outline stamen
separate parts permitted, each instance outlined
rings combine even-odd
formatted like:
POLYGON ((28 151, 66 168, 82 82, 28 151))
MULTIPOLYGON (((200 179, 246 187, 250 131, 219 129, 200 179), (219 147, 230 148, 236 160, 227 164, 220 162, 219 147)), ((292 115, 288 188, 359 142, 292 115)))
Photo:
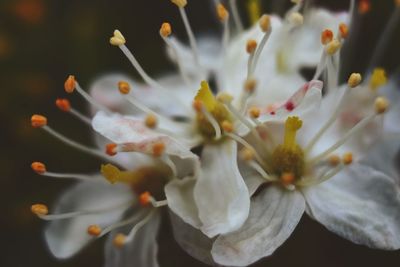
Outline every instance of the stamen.
POLYGON ((97 237, 101 234, 102 230, 100 226, 98 225, 90 225, 87 229, 87 233, 92 236, 97 237))
POLYGON ((32 213, 33 213, 40 217, 41 216, 46 216, 48 213, 48 207, 46 205, 42 204, 35 204, 31 206, 31 209, 32 213))
POLYGON ((339 29, 340 37, 344 39, 346 39, 347 38, 349 33, 349 29, 347 25, 344 23, 340 23, 339 25, 339 29))
POLYGON ((46 167, 43 163, 39 162, 34 162, 31 164, 31 168, 38 174, 44 174, 46 171, 46 167))
POLYGON ((332 56, 333 55, 341 48, 341 44, 338 39, 334 39, 328 43, 325 48, 325 50, 327 54, 332 56))
POLYGON ((156 116, 152 114, 148 114, 145 119, 145 124, 148 128, 153 129, 157 126, 157 123, 158 121, 156 116))
POLYGON ((134 237, 138 230, 140 230, 145 224, 149 222, 154 215, 156 211, 154 208, 145 218, 137 223, 132 229, 129 233, 127 237, 126 238, 125 242, 129 242, 133 240, 134 237))
POLYGON ((46 165, 40 162, 33 162, 31 165, 32 170, 36 172, 38 174, 43 176, 57 178, 76 179, 89 181, 89 180, 93 181, 97 179, 95 179, 91 176, 87 175, 76 174, 64 173, 60 173, 48 172, 46 169, 46 165))
POLYGON ((31 117, 31 123, 32 127, 36 128, 40 128, 46 126, 47 124, 47 118, 41 115, 38 115, 36 114, 31 117))
POLYGON ((125 245, 126 241, 126 235, 120 233, 116 235, 113 241, 114 246, 118 248, 122 248, 125 245))
POLYGON ((359 13, 363 15, 369 12, 371 7, 370 0, 360 0, 358 7, 358 9, 359 13))
POLYGON ((253 78, 250 78, 246 80, 244 86, 245 91, 249 94, 252 94, 255 90, 257 86, 257 80, 253 78))
POLYGON ((310 186, 320 184, 330 179, 344 169, 345 165, 344 164, 340 164, 326 172, 314 180, 307 180, 301 181, 296 184, 299 186, 310 186))
POLYGON ((72 93, 76 90, 86 101, 96 108, 100 110, 102 110, 109 113, 110 112, 108 108, 100 104, 82 89, 77 81, 73 75, 69 75, 64 85, 66 93, 72 93))
POLYGON ((159 143, 155 143, 152 148, 153 155, 154 157, 158 157, 162 156, 165 151, 166 147, 164 143, 160 142, 159 143))
POLYGON ((150 201, 151 196, 150 192, 147 191, 139 195, 139 201, 140 205, 144 207, 149 205, 151 201, 151 199, 150 201))
POLYGON ((261 112, 259 108, 257 107, 251 107, 249 110, 249 116, 250 114, 251 118, 256 119, 260 117, 261 112))
POLYGON ((339 156, 337 155, 331 155, 328 160, 330 165, 332 166, 336 166, 340 164, 341 160, 339 156))
POLYGON ((264 162, 262 158, 254 148, 245 140, 241 137, 233 133, 227 132, 224 133, 224 134, 234 140, 238 143, 242 145, 246 148, 254 152, 254 156, 259 163, 264 164, 264 162))
POLYGON ((229 29, 229 22, 228 17, 229 19, 229 14, 225 7, 220 3, 217 6, 217 14, 219 19, 223 25, 224 30, 223 31, 222 50, 223 53, 225 54, 227 50, 229 39, 230 34, 229 29))
POLYGON ((221 128, 218 122, 213 116, 207 109, 204 105, 202 105, 201 110, 201 112, 212 126, 214 128, 215 134, 215 139, 218 140, 221 138, 222 133, 221 128))
POLYGON ((251 74, 254 73, 254 72, 256 68, 262 52, 272 32, 272 30, 270 18, 268 15, 264 14, 259 21, 259 23, 261 30, 265 33, 261 41, 259 46, 258 46, 254 56, 253 62, 251 68, 251 74))
POLYGON ((252 68, 255 55, 255 52, 257 48, 257 41, 253 39, 249 39, 247 42, 246 46, 246 50, 249 55, 247 70, 247 80, 250 79, 252 72, 252 68))
POLYGON ((387 78, 386 71, 382 68, 375 68, 373 71, 369 84, 370 88, 374 91, 375 91, 379 88, 387 84, 387 78))
POLYGON ((244 28, 239 14, 237 5, 236 0, 229 0, 230 7, 233 15, 234 22, 236 27, 239 32, 242 32, 244 28))
POLYGON ((333 40, 333 32, 329 29, 325 29, 321 34, 321 42, 323 45, 327 45, 329 43, 333 40))
POLYGON ((295 180, 295 175, 291 172, 286 172, 281 175, 280 179, 283 185, 287 186, 292 185, 295 180))
POLYGON ((126 39, 125 38, 119 30, 115 30, 113 33, 113 35, 110 39, 110 44, 116 46, 120 46, 125 44, 126 43, 126 39))
POLYGON ((351 137, 357 134, 361 130, 369 124, 378 115, 384 113, 387 109, 389 105, 388 100, 382 97, 378 97, 375 102, 375 113, 368 116, 363 119, 358 123, 351 129, 341 138, 334 144, 323 152, 312 159, 311 158, 310 163, 314 163, 317 162, 333 152, 342 145, 351 137))
POLYGON ((57 99, 56 101, 56 105, 61 111, 68 112, 73 115, 80 120, 85 123, 89 125, 91 125, 91 119, 82 114, 78 111, 72 108, 70 103, 68 99, 57 99))
POLYGON ((242 160, 246 161, 250 161, 254 159, 255 156, 254 149, 250 149, 245 147, 246 148, 241 149, 239 152, 239 156, 242 160))
POLYGON ((249 162, 248 163, 250 167, 251 167, 261 175, 261 177, 262 177, 268 181, 272 182, 276 181, 276 179, 269 175, 263 168, 260 164, 255 161, 251 161, 249 162))
POLYGON ((110 144, 106 144, 106 148, 105 151, 107 155, 111 156, 115 156, 118 152, 118 145, 114 143, 108 143, 110 144))
MULTIPOLYGON (((127 225, 132 224, 136 222, 142 218, 146 211, 144 210, 142 210, 136 213, 131 217, 121 221, 113 224, 103 229, 103 230, 99 238, 102 237, 112 231, 119 228, 127 225)), ((122 247, 124 244, 122 241, 121 243, 122 247)), ((125 235, 119 234, 116 236, 120 235, 123 236, 125 235)), ((120 241, 124 240, 123 239, 122 237, 120 241)))
POLYGON ((353 154, 349 152, 347 154, 346 152, 343 156, 342 161, 344 165, 348 165, 352 163, 353 161, 353 154))
POLYGON ((124 81, 119 81, 118 84, 118 88, 120 92, 120 93, 125 95, 130 93, 131 88, 128 82, 124 81))
POLYGON ((357 73, 352 73, 349 78, 348 81, 348 88, 345 88, 345 91, 338 104, 331 116, 312 139, 308 145, 306 147, 305 152, 309 152, 317 142, 323 135, 333 124, 335 122, 339 115, 342 110, 344 104, 350 90, 356 87, 361 83, 362 79, 362 78, 361 74, 357 73))
POLYGON ((295 27, 299 27, 299 26, 303 25, 304 21, 304 19, 303 15, 298 12, 293 12, 289 14, 288 20, 291 25, 295 27))

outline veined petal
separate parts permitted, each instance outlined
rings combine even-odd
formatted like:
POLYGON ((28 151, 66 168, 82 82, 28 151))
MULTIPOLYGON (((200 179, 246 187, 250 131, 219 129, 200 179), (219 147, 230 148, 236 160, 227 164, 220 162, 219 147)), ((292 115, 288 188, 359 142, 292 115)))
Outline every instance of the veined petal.
POLYGON ((198 216, 198 210, 194 198, 194 189, 197 178, 187 177, 181 180, 175 179, 166 185, 165 189, 165 193, 168 201, 168 205, 171 210, 177 215, 182 218, 183 221, 191 225, 196 228, 198 228, 201 226, 201 222, 198 216))
MULTIPOLYGON (((45 231, 45 236, 49 249, 55 257, 64 259, 73 256, 94 238, 87 234, 88 226, 95 224, 105 227, 119 220, 127 207, 116 208, 106 213, 102 213, 80 216, 70 219, 66 219, 51 221, 45 231)), ((121 204, 126 203, 133 197, 128 187, 121 185, 112 185, 108 183, 101 177, 96 177, 92 177, 100 182, 82 182, 77 184, 64 193, 57 202, 54 209, 53 214, 65 213, 79 211, 87 211, 115 207, 121 204)))
POLYGON ((131 241, 126 243, 122 248, 116 248, 113 243, 113 240, 116 234, 122 233, 127 235, 133 226, 133 225, 124 227, 120 229, 115 230, 110 233, 105 246, 105 267, 128 267, 135 266, 158 267, 157 255, 158 251, 157 236, 161 219, 161 214, 157 211, 146 224, 140 228, 131 241))
POLYGON ((399 188, 394 181, 383 173, 376 170, 368 166, 364 166, 360 164, 356 164, 341 172, 332 179, 317 186, 304 189, 303 192, 307 202, 307 213, 316 220, 321 223, 331 231, 357 244, 360 244, 375 248, 392 250, 400 248, 400 193, 399 188))
POLYGON ((215 261, 221 265, 234 266, 247 266, 264 257, 271 255, 291 234, 297 225, 305 209, 305 202, 303 196, 298 191, 289 191, 278 186, 271 186, 266 188, 253 198, 251 202, 251 208, 249 216, 247 220, 242 227, 235 232, 226 235, 222 235, 216 239, 212 249, 212 254, 215 261))
POLYGON ((241 175, 240 175, 237 164, 237 146, 235 142, 230 140, 226 140, 218 144, 210 145, 206 145, 202 153, 201 164, 202 162, 201 170, 194 191, 194 197, 198 207, 199 213, 199 217, 203 224, 201 229, 207 236, 212 237, 218 234, 227 233, 238 229, 244 222, 248 215, 250 202, 249 197, 249 193, 241 175))

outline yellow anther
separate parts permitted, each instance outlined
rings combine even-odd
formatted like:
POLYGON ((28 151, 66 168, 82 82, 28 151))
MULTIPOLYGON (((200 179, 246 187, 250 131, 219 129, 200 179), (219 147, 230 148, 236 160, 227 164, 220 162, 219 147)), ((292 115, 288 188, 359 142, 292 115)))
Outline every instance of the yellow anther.
POLYGON ((186 6, 187 4, 187 0, 172 0, 170 1, 179 7, 182 8, 186 6))
POLYGON ((329 29, 324 29, 326 30, 322 31, 321 36, 321 42, 324 46, 325 45, 329 43, 333 40, 333 32, 329 29))
POLYGON ((255 90, 257 86, 257 80, 253 78, 250 78, 246 80, 244 86, 245 91, 249 93, 253 93, 255 90))
POLYGON ((147 127, 152 129, 156 127, 158 121, 156 116, 152 114, 148 114, 145 119, 145 124, 147 127))
POLYGON ((294 183, 293 182, 295 181, 295 175, 291 172, 286 172, 282 174, 280 178, 282 183, 285 185, 289 185, 294 183))
POLYGON ((283 146, 287 149, 291 149, 295 147, 296 145, 296 136, 297 132, 302 126, 302 120, 295 116, 291 116, 286 119, 285 126, 285 131, 284 142, 283 146))
POLYGON ((251 24, 256 24, 261 15, 261 1, 259 0, 248 0, 247 7, 251 24))
POLYGON ((342 160, 343 164, 348 165, 352 163, 353 161, 353 154, 350 152, 346 153, 343 156, 342 160))
POLYGON ((155 143, 152 148, 152 150, 153 156, 158 157, 160 157, 165 151, 166 147, 164 143, 160 142, 159 143, 155 143))
POLYGON ((68 99, 56 99, 56 103, 55 101, 57 107, 61 110, 65 112, 66 112, 70 111, 71 107, 71 105, 68 99))
POLYGON ((39 128, 47 125, 47 118, 45 116, 34 114, 31 118, 31 123, 32 127, 37 128, 39 128))
POLYGON ((247 53, 251 54, 254 53, 257 47, 257 41, 253 39, 250 39, 247 41, 246 48, 247 53))
POLYGON ((31 206, 31 212, 39 216, 43 216, 48 214, 48 207, 46 205, 42 204, 35 204, 31 206))
POLYGON ((387 81, 387 77, 386 72, 383 68, 375 68, 373 71, 370 81, 370 88, 373 90, 375 90, 381 87, 382 86, 386 85, 387 81))
POLYGON ((172 29, 170 23, 166 22, 164 22, 161 26, 160 30, 160 34, 161 36, 166 37, 170 36, 172 32, 172 29))
POLYGON ((341 38, 346 39, 348 37, 349 31, 347 24, 343 23, 340 23, 339 26, 339 31, 341 38))
POLYGON ((334 55, 341 47, 341 43, 336 39, 333 39, 332 41, 327 44, 325 49, 326 53, 330 55, 334 55))
POLYGON ((290 14, 288 19, 290 23, 294 26, 300 26, 304 23, 304 19, 303 15, 298 12, 294 12, 290 14))
POLYGON ((261 110, 257 107, 251 107, 249 110, 249 114, 251 117, 256 119, 259 118, 260 114, 261 114, 261 110))
POLYGON ((262 15, 259 21, 259 25, 262 31, 265 32, 269 31, 271 27, 271 19, 269 15, 263 14, 265 15, 262 15))
POLYGON ((75 76, 71 75, 69 75, 64 84, 64 88, 67 93, 71 93, 75 90, 76 84, 75 76))
POLYGON ((382 113, 386 112, 389 106, 389 101, 384 97, 377 97, 374 104, 375 108, 375 112, 378 114, 382 114, 382 113))
POLYGON ((96 237, 100 235, 102 231, 101 227, 98 225, 90 225, 87 229, 87 233, 92 236, 95 236, 96 237))
POLYGON ((118 234, 114 237, 113 242, 114 246, 118 248, 122 248, 125 245, 126 241, 126 235, 125 235, 121 233, 118 234))
POLYGON ((215 107, 217 105, 217 101, 212 92, 207 82, 206 81, 202 81, 201 83, 201 87, 196 95, 194 101, 195 99, 194 105, 196 101, 201 101, 202 105, 208 110, 206 111, 212 112, 212 111, 215 107))
POLYGON ((339 156, 337 155, 331 155, 328 159, 330 165, 334 166, 338 166, 336 165, 340 164, 341 160, 339 156))
POLYGON ((232 102, 233 100, 233 96, 230 94, 226 92, 220 92, 216 97, 217 100, 223 103, 228 104, 232 102))
POLYGON ((352 73, 349 78, 348 80, 348 84, 350 88, 354 88, 358 86, 361 82, 362 81, 362 77, 360 73, 352 73))
POLYGON ((119 30, 115 30, 112 37, 110 39, 110 44, 116 46, 120 46, 125 44, 126 43, 126 39, 125 38, 119 30))
POLYGON ((245 161, 250 161, 254 159, 255 155, 255 154, 254 150, 247 148, 242 148, 244 149, 240 150, 239 155, 240 158, 245 161))
POLYGON ((111 183, 113 184, 119 181, 121 181, 121 176, 122 172, 115 166, 111 164, 107 164, 105 165, 101 165, 101 172, 104 177, 111 183))
POLYGON ((227 20, 229 16, 229 12, 226 9, 223 4, 219 3, 216 8, 218 17, 221 22, 223 22, 227 20))
POLYGON ((226 132, 231 133, 229 132, 233 132, 234 128, 232 123, 227 120, 224 120, 221 124, 222 129, 226 132))
POLYGON ((118 88, 121 94, 125 94, 125 95, 130 93, 131 88, 128 82, 124 81, 119 81, 118 84, 118 88))
POLYGON ((32 170, 39 174, 42 174, 46 172, 46 168, 45 164, 44 164, 40 162, 34 162, 31 164, 31 168, 34 169, 32 170))

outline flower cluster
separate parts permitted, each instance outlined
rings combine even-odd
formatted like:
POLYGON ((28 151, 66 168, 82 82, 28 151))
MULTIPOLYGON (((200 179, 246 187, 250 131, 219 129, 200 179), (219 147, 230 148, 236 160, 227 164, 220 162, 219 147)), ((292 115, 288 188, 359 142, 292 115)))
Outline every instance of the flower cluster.
MULTIPOLYGON (((393 162, 400 145, 398 118, 400 105, 389 105, 389 100, 395 104, 400 98, 400 92, 395 92, 396 81, 388 78, 384 69, 376 67, 364 74, 351 73, 346 84, 339 85, 340 52, 348 40, 356 2, 351 0, 349 12, 334 14, 299 0, 292 0, 294 5, 283 18, 272 15, 261 15, 255 1, 251 1, 251 17, 258 21, 250 29, 244 30, 234 1, 229 1, 236 33, 232 34, 231 15, 220 1, 213 1, 223 30, 221 41, 209 37, 196 40, 185 11, 187 0, 172 0, 179 10, 189 38, 189 47, 182 43, 173 35, 172 26, 166 22, 162 24, 159 33, 166 46, 168 54, 180 73, 154 79, 144 70, 126 45, 127 39, 116 29, 109 42, 120 49, 143 79, 144 85, 122 75, 110 75, 98 80, 87 94, 72 75, 65 81, 65 92, 82 94, 92 107, 93 115, 90 119, 73 108, 67 99, 57 99, 56 104, 60 110, 67 112, 93 127, 99 148, 91 148, 73 141, 51 128, 43 115, 32 115, 31 122, 33 127, 41 128, 65 143, 102 160, 100 174, 90 175, 48 172, 44 163, 32 162, 34 172, 50 177, 81 180, 60 198, 56 207, 50 214, 46 204, 34 204, 31 210, 42 219, 50 221, 45 233, 51 253, 60 258, 70 257, 91 241, 108 234, 109 238, 106 244, 106 266, 158 266, 156 237, 160 221, 160 208, 170 208, 176 240, 191 255, 207 263, 231 266, 246 266, 273 253, 292 233, 304 212, 333 232, 356 243, 382 249, 400 249, 400 204, 399 175, 393 162), (303 67, 316 69, 312 79, 307 81, 300 73, 303 67)), ((360 1, 359 12, 368 12, 367 1, 360 1)))

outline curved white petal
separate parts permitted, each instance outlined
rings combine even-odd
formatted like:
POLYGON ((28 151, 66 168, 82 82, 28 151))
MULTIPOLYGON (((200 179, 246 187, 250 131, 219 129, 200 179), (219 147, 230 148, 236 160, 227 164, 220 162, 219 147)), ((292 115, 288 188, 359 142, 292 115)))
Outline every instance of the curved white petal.
POLYGON ((307 213, 333 232, 355 243, 365 245, 372 248, 387 249, 400 249, 400 193, 399 188, 394 181, 384 174, 370 167, 357 164, 342 172, 330 180, 319 185, 305 189, 303 192, 307 202, 307 213))
POLYGON ((134 266, 157 267, 159 266, 157 259, 158 248, 157 239, 157 235, 161 219, 160 213, 156 212, 148 222, 141 228, 138 231, 132 240, 124 245, 122 248, 116 248, 113 244, 113 240, 116 234, 121 233, 128 234, 133 225, 112 231, 107 239, 105 247, 105 262, 104 267, 130 267, 134 266))
POLYGON ((169 183, 165 187, 165 191, 166 197, 168 201, 168 206, 174 213, 182 218, 182 220, 194 227, 198 228, 201 226, 201 222, 198 216, 198 210, 194 198, 194 189, 197 178, 187 177, 181 180, 175 179, 169 183))
POLYGON ((252 196, 262 184, 266 183, 266 179, 262 178, 260 174, 253 169, 247 166, 246 167, 246 163, 241 163, 243 164, 239 164, 239 169, 245 182, 249 192, 249 195, 252 196))
POLYGON ((202 230, 207 236, 212 237, 218 234, 227 233, 238 229, 244 222, 248 215, 250 202, 249 195, 245 182, 239 172, 237 164, 237 146, 235 142, 230 140, 226 140, 221 143, 212 145, 212 144, 205 145, 202 155, 201 162, 201 170, 194 191, 194 197, 198 207, 199 213, 199 217, 202 222, 202 230))
MULTIPOLYGON (((75 254, 94 238, 87 234, 88 225, 97 224, 103 227, 107 226, 119 220, 126 208, 121 206, 118 208, 113 209, 109 212, 89 215, 85 215, 69 219, 51 221, 45 231, 45 237, 49 248, 53 255, 58 258, 69 258, 75 254)), ((104 181, 102 177, 95 176, 93 179, 98 179, 100 182, 82 182, 75 185, 63 194, 56 203, 54 211, 50 211, 54 214, 65 213, 79 211, 97 210, 112 207, 116 207, 121 204, 126 203, 133 197, 128 187, 121 185, 112 185, 104 181)))
POLYGON ((234 266, 247 266, 264 257, 271 255, 292 233, 301 218, 305 208, 305 202, 303 196, 298 191, 289 191, 278 186, 273 185, 264 189, 252 199, 249 217, 243 226, 235 232, 226 235, 222 235, 216 239, 212 249, 212 254, 215 261, 221 265, 234 266))

